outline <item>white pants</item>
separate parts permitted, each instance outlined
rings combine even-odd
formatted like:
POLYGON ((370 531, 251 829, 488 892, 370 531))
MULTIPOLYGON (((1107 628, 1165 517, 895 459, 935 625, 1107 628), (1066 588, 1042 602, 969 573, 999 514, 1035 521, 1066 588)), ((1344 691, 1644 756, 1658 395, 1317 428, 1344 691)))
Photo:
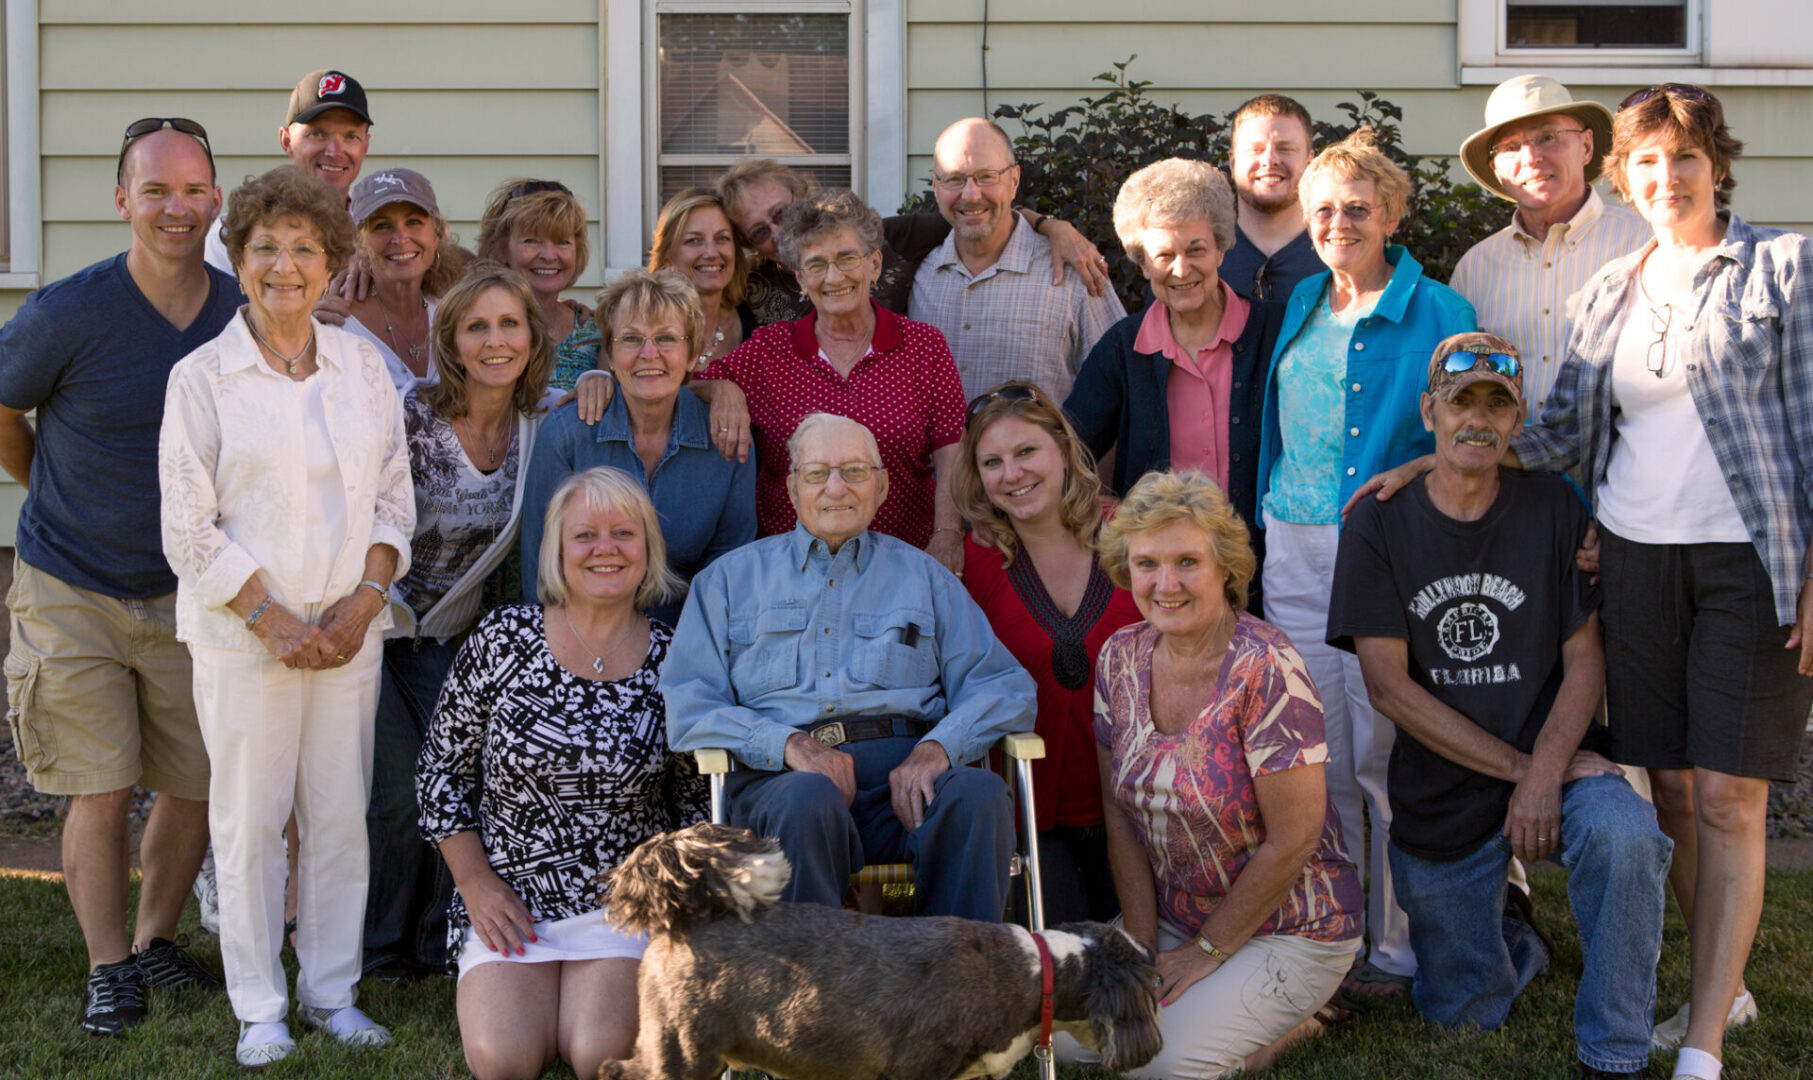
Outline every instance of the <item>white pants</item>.
POLYGON ((1408 919, 1396 901, 1386 855, 1391 812, 1386 792, 1388 760, 1395 737, 1395 724, 1372 710, 1356 655, 1326 645, 1328 614, 1338 542, 1336 525, 1303 525, 1279 521, 1267 512, 1264 587, 1266 620, 1285 632, 1303 657, 1322 699, 1329 756, 1325 770, 1328 797, 1337 812, 1350 856, 1366 872, 1369 883, 1366 909, 1371 961, 1379 968, 1400 975, 1413 975, 1417 966, 1409 941, 1408 919), (1361 805, 1371 821, 1373 843, 1368 854, 1361 805))
POLYGON ((269 655, 192 645, 196 707, 211 766, 209 817, 219 889, 221 951, 230 1001, 239 1020, 256 1023, 286 1020, 288 1005, 281 954, 287 862, 283 832, 293 808, 300 834, 296 949, 300 970, 296 996, 303 1005, 332 1009, 352 1004, 361 969, 363 917, 368 879, 366 820, 382 647, 381 635, 373 632, 347 666, 325 671, 290 670, 269 655))

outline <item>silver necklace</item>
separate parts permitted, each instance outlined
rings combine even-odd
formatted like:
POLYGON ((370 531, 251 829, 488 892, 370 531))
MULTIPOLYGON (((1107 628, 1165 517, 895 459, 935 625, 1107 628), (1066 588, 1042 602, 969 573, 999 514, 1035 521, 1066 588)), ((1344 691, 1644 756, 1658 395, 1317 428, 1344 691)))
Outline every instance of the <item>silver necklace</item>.
POLYGON ((730 312, 721 310, 714 322, 714 334, 708 347, 703 351, 694 367, 703 367, 715 357, 718 348, 722 345, 726 338, 725 321, 730 312))
POLYGON ((297 373, 297 365, 315 342, 315 334, 312 323, 309 336, 300 350, 293 356, 286 356, 267 341, 248 317, 246 321, 247 327, 258 342, 286 365, 288 373, 293 376, 297 373))
POLYGON ((501 436, 491 440, 482 439, 469 415, 461 419, 466 419, 468 436, 480 447, 485 450, 487 456, 486 471, 495 469, 504 444, 510 432, 510 424, 506 426, 501 436))
MULTIPOLYGON (((420 356, 426 345, 425 339, 422 344, 412 344, 403 349, 399 350, 395 329, 392 323, 391 317, 379 291, 374 288, 372 295, 377 300, 385 320, 385 329, 393 350, 406 351, 412 361, 419 360, 420 356)), ((427 307, 427 300, 424 296, 421 302, 425 314, 427 307)))
POLYGON ((615 654, 630 638, 635 624, 632 619, 631 628, 620 635, 618 641, 607 651, 601 654, 595 652, 573 624, 568 607, 563 605, 560 609, 570 631, 588 654, 593 656, 592 666, 596 674, 602 675, 605 669, 605 660, 615 654))

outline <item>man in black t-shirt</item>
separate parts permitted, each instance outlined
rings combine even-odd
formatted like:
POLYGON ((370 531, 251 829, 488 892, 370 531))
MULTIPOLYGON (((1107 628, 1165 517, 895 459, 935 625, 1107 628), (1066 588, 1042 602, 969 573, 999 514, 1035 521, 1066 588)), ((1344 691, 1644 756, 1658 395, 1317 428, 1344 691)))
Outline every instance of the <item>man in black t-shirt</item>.
POLYGON ((1648 1061, 1670 842, 1659 830, 1651 807, 1629 787, 1619 767, 1594 751, 1589 729, 1605 683, 1596 589, 1573 557, 1587 526, 1587 511, 1559 476, 1526 473, 1501 465, 1511 437, 1523 422, 1521 363, 1513 346, 1494 335, 1471 333, 1447 338, 1433 356, 1421 415, 1435 438, 1435 468, 1387 503, 1369 499, 1357 506, 1341 534, 1328 627, 1329 644, 1357 652, 1373 705, 1400 728, 1389 765, 1390 861, 1418 963, 1412 999, 1425 1019, 1445 1025, 1497 1028, 1519 993, 1549 962, 1549 947, 1531 923, 1526 899, 1505 884, 1507 860, 1553 858, 1572 869, 1569 891, 1586 957, 1575 1010, 1577 1053, 1588 1077, 1639 1075, 1648 1061))

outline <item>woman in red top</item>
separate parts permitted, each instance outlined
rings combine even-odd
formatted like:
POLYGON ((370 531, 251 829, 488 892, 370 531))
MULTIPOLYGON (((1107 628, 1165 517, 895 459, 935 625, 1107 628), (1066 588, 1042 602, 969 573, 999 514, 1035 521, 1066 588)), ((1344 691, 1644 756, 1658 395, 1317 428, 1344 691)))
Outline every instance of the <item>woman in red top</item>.
POLYGON ((1032 675, 1038 685, 1037 733, 1045 739, 1047 756, 1033 765, 1047 924, 1111 919, 1119 910, 1109 867, 1092 724, 1095 660, 1111 633, 1142 618, 1129 593, 1113 585, 1096 559, 1094 538, 1101 521, 1100 484, 1087 452, 1060 409, 1039 389, 1029 383, 1009 382, 971 401, 952 477, 953 498, 972 530, 965 549, 965 584, 999 638, 1032 675))

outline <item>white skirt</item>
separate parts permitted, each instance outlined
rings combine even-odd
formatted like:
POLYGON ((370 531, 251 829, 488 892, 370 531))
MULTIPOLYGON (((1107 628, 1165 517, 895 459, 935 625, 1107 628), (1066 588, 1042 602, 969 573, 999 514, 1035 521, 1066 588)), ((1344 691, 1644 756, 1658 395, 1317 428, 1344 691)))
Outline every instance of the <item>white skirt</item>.
POLYGON ((612 958, 641 959, 647 943, 647 934, 627 935, 608 925, 603 909, 559 920, 535 922, 534 927, 536 941, 527 943, 525 953, 504 955, 488 948, 473 927, 468 927, 458 962, 460 979, 476 967, 488 963, 508 963, 529 964, 562 961, 581 961, 612 958))

